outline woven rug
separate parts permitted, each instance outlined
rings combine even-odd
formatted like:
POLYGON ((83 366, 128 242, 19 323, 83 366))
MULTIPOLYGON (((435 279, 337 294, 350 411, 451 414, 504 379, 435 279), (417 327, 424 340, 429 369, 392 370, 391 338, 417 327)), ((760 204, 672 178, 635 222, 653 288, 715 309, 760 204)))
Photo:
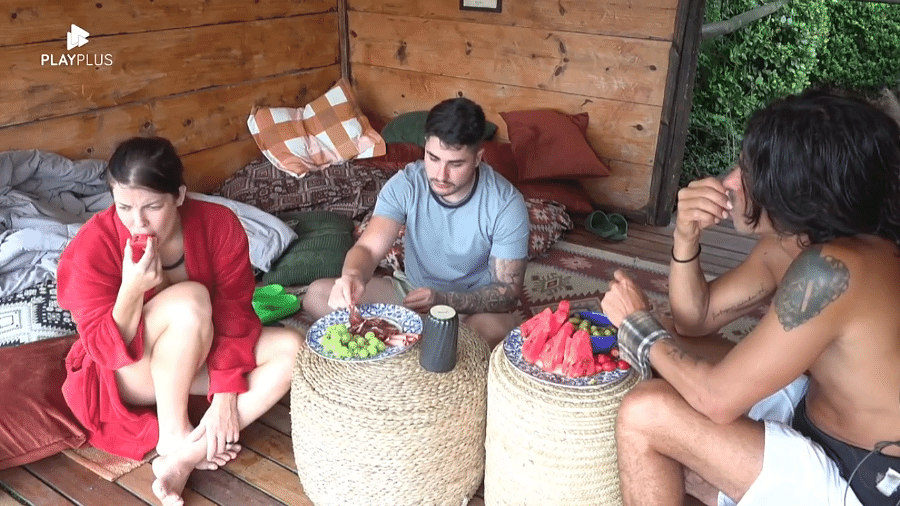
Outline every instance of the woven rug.
POLYGON ((74 461, 98 475, 109 481, 114 481, 120 477, 148 462, 157 455, 155 451, 151 452, 142 460, 134 460, 114 455, 93 447, 88 446, 82 448, 65 450, 63 453, 74 461))
MULTIPOLYGON (((600 302, 616 269, 625 269, 645 291, 655 313, 665 316, 671 315, 668 299, 668 265, 663 265, 599 249, 579 245, 565 241, 558 241, 545 256, 536 258, 529 262, 526 272, 523 296, 516 311, 524 320, 548 307, 555 310, 560 300, 569 299, 573 311, 584 310, 601 311, 600 302)), ((739 319, 721 330, 722 337, 737 342, 749 333, 763 315, 765 308, 761 306, 755 313, 739 319)), ((312 322, 302 311, 281 322, 305 331, 312 322)), ((291 291, 302 295, 303 290, 292 287, 291 291)))

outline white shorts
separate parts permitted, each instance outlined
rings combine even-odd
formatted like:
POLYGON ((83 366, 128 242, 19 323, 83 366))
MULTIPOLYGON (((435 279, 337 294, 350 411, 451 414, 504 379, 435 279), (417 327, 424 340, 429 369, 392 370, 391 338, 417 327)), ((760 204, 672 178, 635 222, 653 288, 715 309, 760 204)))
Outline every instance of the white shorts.
MULTIPOLYGON (((790 426, 795 407, 805 394, 808 381, 807 376, 802 376, 783 389, 757 403, 747 415, 753 420, 765 420, 765 444, 763 464, 760 474, 738 503, 742 506, 790 506, 801 505, 834 506, 863 506, 841 476, 837 465, 828 457, 820 446, 799 433, 790 426)), ((736 504, 732 499, 720 492, 718 498, 718 506, 732 506, 736 504)))

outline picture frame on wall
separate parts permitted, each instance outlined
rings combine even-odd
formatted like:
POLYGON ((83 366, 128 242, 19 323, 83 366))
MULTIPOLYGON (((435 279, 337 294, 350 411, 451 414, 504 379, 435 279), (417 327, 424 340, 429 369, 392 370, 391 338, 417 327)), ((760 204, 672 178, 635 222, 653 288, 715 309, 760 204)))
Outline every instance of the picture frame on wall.
POLYGON ((501 12, 502 4, 502 0, 460 0, 460 10, 467 10, 489 12, 501 12))

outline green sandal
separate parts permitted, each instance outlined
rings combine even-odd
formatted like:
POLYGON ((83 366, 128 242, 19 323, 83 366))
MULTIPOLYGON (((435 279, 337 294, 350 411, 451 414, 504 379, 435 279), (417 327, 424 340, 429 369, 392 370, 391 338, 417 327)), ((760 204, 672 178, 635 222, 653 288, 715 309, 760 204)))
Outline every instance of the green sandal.
POLYGON ((586 229, 603 238, 612 241, 622 241, 627 239, 628 222, 621 214, 615 213, 611 213, 607 214, 602 211, 596 210, 589 214, 585 221, 585 225, 586 229))
POLYGON ((301 304, 300 299, 294 294, 286 293, 281 285, 274 284, 257 288, 254 292, 252 303, 253 308, 263 324, 271 323, 291 315, 299 311, 301 304))

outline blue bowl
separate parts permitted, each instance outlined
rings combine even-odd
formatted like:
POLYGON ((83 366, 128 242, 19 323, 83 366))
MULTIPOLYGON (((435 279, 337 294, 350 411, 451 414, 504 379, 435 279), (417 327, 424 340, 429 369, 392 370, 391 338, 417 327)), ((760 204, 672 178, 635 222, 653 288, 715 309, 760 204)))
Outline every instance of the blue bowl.
MULTIPOLYGON (((613 347, 617 345, 617 334, 607 336, 597 335, 591 335, 592 350, 594 354, 603 353, 608 353, 613 347)), ((599 326, 612 325, 611 321, 602 313, 591 311, 583 311, 579 313, 581 318, 589 321, 594 325, 599 326)))

